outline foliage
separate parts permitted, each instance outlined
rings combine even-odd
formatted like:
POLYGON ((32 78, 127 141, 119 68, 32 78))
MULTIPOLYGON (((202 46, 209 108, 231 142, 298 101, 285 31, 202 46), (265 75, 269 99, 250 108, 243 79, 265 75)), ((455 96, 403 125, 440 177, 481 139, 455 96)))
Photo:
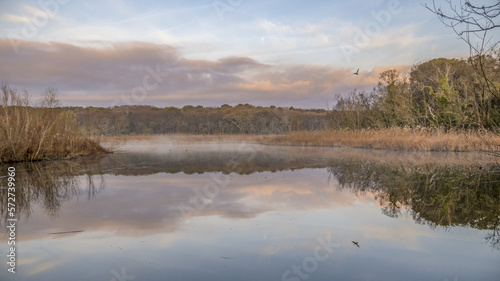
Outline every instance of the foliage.
MULTIPOLYGON (((482 77, 475 72, 469 60, 463 60, 439 58, 415 65, 408 76, 402 76, 394 70, 381 72, 379 85, 369 93, 354 91, 346 97, 339 97, 334 110, 330 115, 330 125, 336 128, 368 128, 401 127, 408 126, 413 128, 418 127, 445 128, 445 130, 460 129, 496 129, 500 123, 500 100, 490 90, 489 86, 482 81, 482 77)), ((500 78, 499 71, 500 61, 499 57, 488 56, 481 59, 486 65, 484 74, 496 85, 500 85, 500 78)))

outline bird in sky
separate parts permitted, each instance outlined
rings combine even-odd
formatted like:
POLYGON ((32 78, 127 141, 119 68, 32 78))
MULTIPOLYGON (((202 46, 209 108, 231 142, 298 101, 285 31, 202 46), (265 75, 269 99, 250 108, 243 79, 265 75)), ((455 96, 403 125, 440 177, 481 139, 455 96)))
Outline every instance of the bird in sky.
POLYGON ((358 75, 359 73, 359 67, 356 72, 352 73, 355 75, 358 75))
POLYGON ((351 242, 359 248, 360 247, 358 243, 359 242, 353 241, 351 242))

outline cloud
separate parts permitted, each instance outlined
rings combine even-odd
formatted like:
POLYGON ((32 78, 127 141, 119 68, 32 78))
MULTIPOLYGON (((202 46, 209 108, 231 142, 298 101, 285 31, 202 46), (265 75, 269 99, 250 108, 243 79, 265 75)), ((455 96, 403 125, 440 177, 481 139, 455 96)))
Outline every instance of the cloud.
POLYGON ((261 37, 262 44, 269 44, 278 49, 282 50, 312 48, 328 46, 332 37, 332 31, 333 21, 330 19, 323 20, 317 23, 312 23, 308 21, 295 22, 291 24, 284 24, 264 19, 258 19, 255 24, 260 30, 264 32, 261 37))
MULTIPOLYGON (((137 184, 144 181, 144 176, 139 176, 132 179, 128 176, 106 176, 106 188, 99 191, 96 197, 82 201, 75 198, 65 201, 66 210, 59 214, 57 222, 45 215, 42 207, 35 205, 30 224, 26 226, 26 234, 21 239, 25 241, 48 237, 57 238, 47 234, 70 229, 84 229, 85 233, 101 231, 111 232, 120 235, 135 237, 149 236, 161 233, 173 233, 187 220, 212 216, 235 219, 248 219, 273 210, 311 210, 353 205, 358 199, 353 193, 339 192, 332 188, 325 188, 327 184, 324 178, 317 179, 309 177, 305 179, 295 174, 275 175, 269 171, 254 177, 241 176, 231 177, 230 188, 221 188, 213 199, 208 200, 204 208, 195 209, 201 202, 194 189, 201 191, 212 180, 206 175, 189 175, 189 181, 184 173, 170 174, 161 173, 148 176, 147 192, 141 191, 142 195, 138 197, 137 184), (287 176, 278 183, 272 176, 287 176), (132 209, 126 206, 137 206, 132 209)), ((85 192, 85 185, 78 192, 85 192)), ((67 234, 70 235, 79 235, 79 233, 67 234)))
POLYGON ((29 41, 20 41, 19 53, 15 54, 8 39, 0 39, 0 59, 7 67, 0 68, 0 80, 9 82, 13 87, 38 92, 49 86, 59 88, 62 102, 67 105, 87 105, 108 106, 120 104, 150 104, 160 106, 195 104, 203 104, 218 105, 226 103, 250 103, 268 105, 272 102, 279 101, 286 105, 296 105, 297 101, 312 100, 321 100, 321 105, 335 93, 344 92, 354 88, 370 87, 377 83, 378 75, 383 69, 376 68, 369 72, 361 72, 359 76, 353 77, 351 69, 302 64, 276 65, 265 64, 249 57, 224 57, 217 60, 191 59, 184 57, 180 49, 169 45, 149 43, 136 41, 116 43, 103 42, 99 48, 99 41, 93 42, 93 46, 80 46, 55 42, 44 43, 29 41), (134 95, 142 97, 134 99, 134 95))
POLYGON ((13 14, 3 14, 0 20, 8 22, 17 23, 24 23, 29 22, 29 19, 26 17, 21 16, 13 14))
POLYGON ((293 32, 291 27, 290 26, 279 23, 277 23, 264 19, 259 19, 258 22, 259 27, 263 29, 268 32, 288 33, 292 33, 293 32))

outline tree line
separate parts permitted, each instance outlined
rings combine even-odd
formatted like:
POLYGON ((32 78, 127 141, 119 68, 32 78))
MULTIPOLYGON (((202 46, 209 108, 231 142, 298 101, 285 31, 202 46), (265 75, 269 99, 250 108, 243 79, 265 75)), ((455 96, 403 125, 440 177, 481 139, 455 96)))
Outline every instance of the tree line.
POLYGON ((187 105, 181 108, 171 107, 160 108, 151 106, 118 106, 110 108, 86 107, 88 108, 74 107, 70 108, 78 117, 81 128, 91 135, 131 135, 154 134, 210 134, 214 135, 235 134, 283 134, 295 131, 315 131, 327 129, 326 114, 326 109, 299 109, 273 106, 265 107, 242 104, 231 106, 226 104, 219 107, 208 107, 187 105))

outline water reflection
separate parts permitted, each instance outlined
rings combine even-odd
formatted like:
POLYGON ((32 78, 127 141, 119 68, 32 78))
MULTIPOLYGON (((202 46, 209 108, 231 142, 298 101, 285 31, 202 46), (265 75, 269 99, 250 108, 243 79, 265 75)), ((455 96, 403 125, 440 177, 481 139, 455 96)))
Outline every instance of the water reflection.
MULTIPOLYGON (((357 194, 372 193, 380 205, 383 214, 395 218, 401 216, 401 210, 408 210, 415 222, 428 225, 432 228, 459 226, 490 230, 486 239, 493 248, 500 249, 500 174, 494 165, 485 164, 477 165, 466 164, 462 161, 453 164, 384 162, 361 159, 360 155, 350 151, 343 155, 338 151, 334 154, 326 155, 322 153, 289 149, 274 151, 196 151, 189 153, 180 152, 182 148, 169 154, 125 153, 96 158, 89 158, 72 161, 58 161, 16 164, 18 190, 16 198, 19 216, 29 217, 32 210, 32 204, 39 204, 49 216, 57 216, 63 202, 78 197, 93 198, 105 185, 104 174, 135 176, 153 175, 163 173, 203 174, 209 172, 248 174, 267 171, 271 172, 310 168, 327 168, 338 189, 346 189, 357 194)), ((232 209, 227 209, 228 204, 219 206, 214 203, 210 212, 229 217, 252 217, 263 210, 239 205, 232 209)), ((173 213, 166 216, 175 219, 179 214, 179 204, 195 200, 191 191, 170 202, 173 213)), ((6 188, 1 188, 0 194, 3 199, 0 211, 3 218, 7 219, 6 188)), ((225 194, 217 199, 226 202, 238 202, 243 196, 225 194)), ((244 193, 259 193, 246 185, 244 193)), ((300 202, 295 202, 294 206, 304 205, 304 198, 300 197, 300 202)), ((318 207, 318 202, 308 202, 312 206, 318 207)), ((315 190, 314 194, 322 194, 322 190, 315 190)), ((2 187, 6 186, 7 181, 2 181, 2 187)), ((274 200, 286 200, 283 196, 274 200)), ((298 190, 296 194, 305 195, 298 190)))
POLYGON ((373 192, 379 203, 383 214, 395 218, 401 216, 401 210, 407 210, 415 222, 427 225, 432 228, 441 227, 447 228, 455 226, 469 227, 489 230, 485 239, 495 249, 500 249, 500 172, 496 166, 454 165, 443 165, 439 163, 423 165, 416 165, 412 164, 400 165, 381 164, 373 161, 353 160, 346 161, 335 161, 328 167, 328 171, 338 181, 340 189, 347 189, 356 193, 373 192))
MULTIPOLYGON (((314 280, 335 276, 340 280, 435 280, 454 279, 449 274, 459 274, 461 280, 469 277, 459 263, 437 268, 438 260, 458 255, 464 263, 469 252, 482 255, 480 264, 471 269, 471 276, 482 276, 484 280, 494 280, 498 270, 489 263, 498 263, 498 251, 486 253, 476 241, 477 237, 491 249, 499 249, 500 191, 500 175, 495 165, 473 155, 420 154, 322 148, 304 148, 252 146, 238 147, 219 146, 212 148, 176 145, 164 147, 160 150, 137 151, 71 161, 58 161, 16 164, 18 217, 22 218, 18 239, 24 247, 23 280, 52 280, 63 271, 74 280, 109 280, 126 265, 128 273, 142 280, 163 280, 168 272, 169 280, 229 280, 240 279, 281 280, 283 273, 313 254, 318 236, 323 239, 334 232, 341 247, 314 272, 314 280), (82 272, 80 264, 96 254, 100 259, 91 264, 95 270, 82 272), (242 272, 259 272, 243 278, 242 272), (53 261, 53 252, 64 256, 53 261), (83 230, 62 235, 52 233, 83 230), (397 269, 391 269, 393 264, 399 262, 397 269), (447 254, 439 258, 439 251, 447 254), (356 267, 363 268, 364 276, 356 267), (351 242, 359 242, 359 248, 351 242)), ((2 201, 0 208, 3 221, 7 218, 5 189, 0 189, 2 201)), ((0 178, 0 185, 6 186, 5 178, 0 178)))
MULTIPOLYGON (((124 153, 95 158, 87 158, 71 161, 55 161, 16 164, 18 190, 16 197, 18 216, 28 218, 35 204, 40 205, 49 217, 57 216, 64 201, 84 197, 91 200, 105 185, 104 174, 119 176, 139 176, 169 174, 198 174, 218 172, 225 174, 233 173, 250 175, 254 173, 284 171, 311 168, 326 168, 337 189, 348 190, 357 194, 372 193, 380 206, 383 214, 393 218, 400 217, 402 210, 408 211, 415 222, 428 225, 432 228, 460 226, 489 230, 486 239, 493 248, 500 249, 500 174, 496 166, 486 163, 475 165, 463 160, 449 163, 435 162, 432 157, 442 157, 442 155, 430 155, 430 160, 415 162, 404 158, 405 162, 397 161, 397 157, 390 161, 365 160, 368 156, 362 151, 338 150, 328 154, 320 150, 287 149, 270 151, 261 150, 239 151, 197 151, 185 152, 182 147, 171 153, 161 154, 139 153, 124 153)), ((242 203, 242 198, 263 192, 254 188, 249 184, 244 182, 238 192, 228 191, 222 192, 208 208, 189 214, 194 215, 214 214, 235 218, 249 218, 272 208, 272 206, 253 207, 242 203)), ((291 188, 275 180, 264 193, 275 193, 273 201, 295 200, 291 205, 295 208, 317 208, 325 205, 316 198, 328 199, 327 190, 310 186, 301 190, 292 190, 293 195, 285 194, 291 188), (315 194, 310 198, 304 194, 315 194)), ((161 177, 152 177, 151 187, 158 178, 162 187, 175 183, 168 192, 173 188, 178 190, 168 196, 168 212, 162 213, 163 219, 169 218, 175 226, 182 204, 196 200, 196 195, 189 186, 184 186, 181 179, 163 183, 161 177)), ((2 180, 0 215, 7 220, 6 179, 2 180)), ((278 175, 270 174, 265 180, 270 181, 278 175)), ((205 177, 197 184, 200 188, 204 186, 205 177)), ((151 206, 156 206, 155 198, 151 198, 151 206)), ((220 176, 220 182, 226 179, 220 176)))
MULTIPOLYGON (((46 214, 52 217, 56 217, 63 202, 84 195, 89 199, 95 196, 104 186, 103 171, 99 165, 99 158, 86 158, 72 161, 67 160, 63 161, 47 161, 27 163, 18 163, 9 165, 15 167, 16 193, 16 214, 18 218, 29 218, 32 211, 32 204, 40 204, 43 208, 46 214), (82 182, 76 178, 84 175, 86 181, 84 189, 82 186, 82 182)), ((0 207, 0 214, 4 221, 8 220, 7 203, 7 178, 4 177, 0 182, 0 196, 2 200, 0 207)), ((1 165, 0 171, 6 172, 9 166, 1 165)))

